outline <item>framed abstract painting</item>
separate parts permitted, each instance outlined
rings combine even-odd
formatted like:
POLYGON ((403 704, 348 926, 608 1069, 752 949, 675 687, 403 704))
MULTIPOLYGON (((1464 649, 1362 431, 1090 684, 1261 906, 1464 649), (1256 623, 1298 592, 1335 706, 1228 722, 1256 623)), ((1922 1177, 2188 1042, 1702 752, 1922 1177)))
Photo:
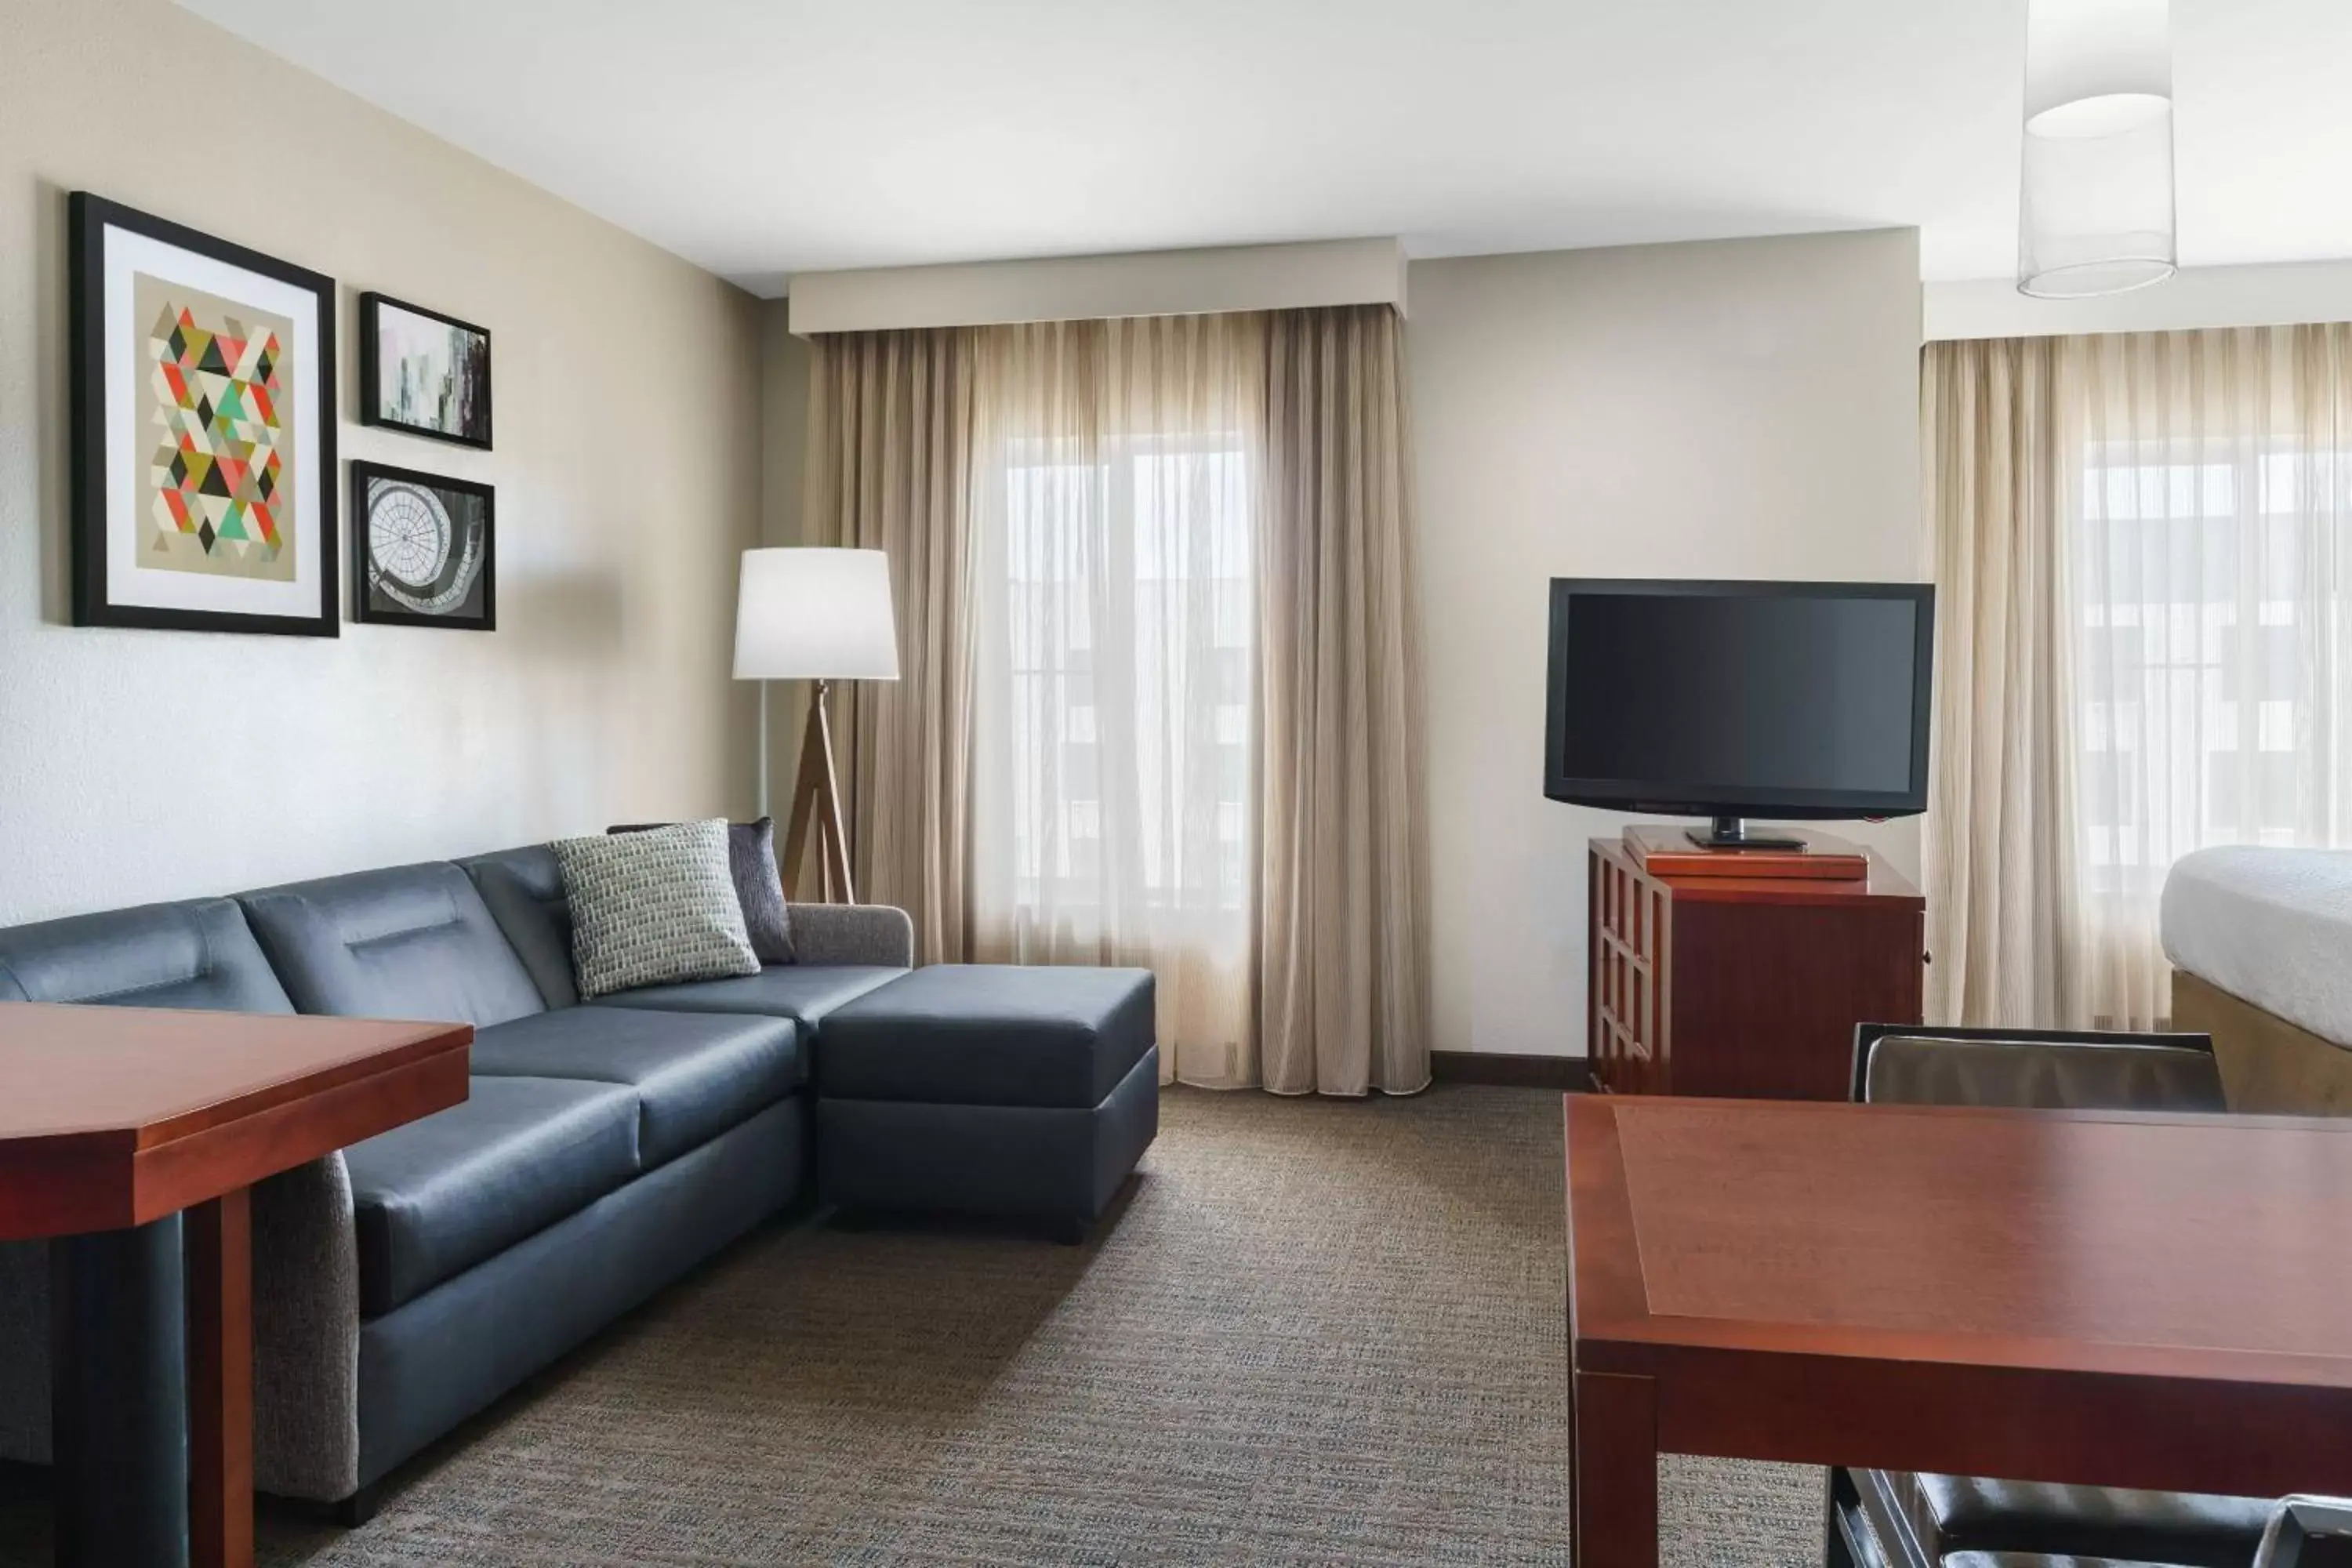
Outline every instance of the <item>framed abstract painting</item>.
POLYGON ((490 333, 485 329, 373 291, 360 295, 361 422, 487 449, 492 447, 490 333))
POLYGON ((494 492, 489 486, 355 459, 351 465, 351 510, 355 568, 352 613, 357 621, 487 631, 495 629, 494 492))
POLYGON ((335 463, 334 353, 335 284, 331 279, 83 192, 68 196, 69 391, 73 454, 73 615, 76 625, 335 636, 339 629, 335 463))

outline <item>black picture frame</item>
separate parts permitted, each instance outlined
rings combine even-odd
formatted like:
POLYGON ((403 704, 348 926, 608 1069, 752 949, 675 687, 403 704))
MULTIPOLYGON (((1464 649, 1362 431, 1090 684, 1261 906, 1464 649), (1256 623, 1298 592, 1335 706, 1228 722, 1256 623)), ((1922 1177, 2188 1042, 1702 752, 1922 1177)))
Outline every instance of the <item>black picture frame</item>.
POLYGON ((365 291, 359 296, 360 370, 360 417, 361 423, 483 450, 492 450, 494 399, 492 337, 488 328, 376 291, 365 291), (386 308, 438 323, 450 330, 478 337, 481 342, 479 418, 478 429, 459 431, 404 420, 387 414, 382 405, 380 340, 383 312, 386 308))
POLYGON ((495 562, 496 558, 495 490, 488 484, 355 458, 350 465, 351 556, 353 563, 352 617, 357 622, 457 630, 494 631, 496 627, 495 562), (482 547, 478 572, 479 612, 468 615, 425 612, 384 603, 394 595, 370 581, 374 556, 371 534, 372 488, 377 483, 439 490, 446 495, 478 501, 481 509, 482 547))
POLYGON ((72 621, 76 626, 335 637, 340 632, 337 494, 335 345, 339 293, 333 279, 162 217, 79 190, 68 197, 68 381, 72 621), (110 479, 105 420, 111 384, 107 353, 105 235, 110 228, 135 235, 288 285, 314 296, 316 334, 302 374, 316 379, 315 474, 310 477, 320 605, 314 615, 276 615, 118 603, 110 597, 108 571, 110 479))

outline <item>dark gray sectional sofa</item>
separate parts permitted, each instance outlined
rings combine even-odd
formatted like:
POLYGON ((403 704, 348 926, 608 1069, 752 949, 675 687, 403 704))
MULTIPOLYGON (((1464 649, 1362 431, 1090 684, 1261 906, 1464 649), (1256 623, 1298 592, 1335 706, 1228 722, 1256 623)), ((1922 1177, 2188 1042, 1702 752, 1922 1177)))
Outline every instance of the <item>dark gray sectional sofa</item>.
MULTIPOLYGON (((808 1183, 812 1043, 825 1013, 908 973, 912 932, 904 912, 880 907, 791 906, 798 963, 735 980, 655 988, 581 1004, 572 980, 567 915, 552 855, 541 845, 467 860, 379 870, 246 894, 100 914, 0 931, 0 999, 459 1020, 477 1026, 468 1101, 263 1184, 255 1194, 257 1479, 263 1490, 365 1510, 374 1486, 394 1466, 737 1237, 800 1200, 808 1183)), ((48 1453, 46 1247, 0 1246, 0 1458, 45 1462, 48 1453)))

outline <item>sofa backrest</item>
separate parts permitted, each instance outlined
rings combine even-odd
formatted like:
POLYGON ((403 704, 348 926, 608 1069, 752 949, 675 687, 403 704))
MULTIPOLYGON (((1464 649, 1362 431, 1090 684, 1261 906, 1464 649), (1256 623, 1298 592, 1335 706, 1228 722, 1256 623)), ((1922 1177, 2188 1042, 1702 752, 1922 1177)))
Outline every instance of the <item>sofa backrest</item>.
POLYGON ((558 863, 549 845, 542 843, 474 857, 458 862, 474 882, 485 904, 530 973, 549 1008, 574 1005, 579 1000, 572 958, 570 913, 558 863))
POLYGON ((0 930, 0 999, 263 1013, 290 1013, 295 1009, 234 900, 215 898, 109 911, 0 930))
POLYGON ((487 1026, 546 1010, 538 989, 465 872, 450 862, 428 862, 267 889, 237 896, 248 922, 295 1006, 304 1013, 460 1022, 487 1026))

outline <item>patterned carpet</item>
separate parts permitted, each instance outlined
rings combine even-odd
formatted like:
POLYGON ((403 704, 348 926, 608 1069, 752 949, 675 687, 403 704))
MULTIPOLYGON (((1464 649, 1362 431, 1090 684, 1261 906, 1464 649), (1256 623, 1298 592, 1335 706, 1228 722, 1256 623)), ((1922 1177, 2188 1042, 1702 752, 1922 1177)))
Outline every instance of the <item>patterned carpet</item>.
MULTIPOLYGON (((331 1568, 423 1568, 429 1564, 1133 1563, 1565 1564, 1560 1109, 1552 1094, 1445 1087, 1412 1100, 1340 1103, 1171 1089, 1161 1134, 1124 1210, 1084 1249, 1009 1237, 803 1227, 755 1237, 404 1470, 377 1520, 353 1534, 271 1513, 263 1518, 263 1561, 331 1568)), ((1670 1458, 1663 1470, 1666 1562, 1710 1566, 1818 1563, 1818 1472, 1670 1458)), ((44 1562, 42 1511, 20 1487, 0 1511, 0 1562, 44 1562)))

